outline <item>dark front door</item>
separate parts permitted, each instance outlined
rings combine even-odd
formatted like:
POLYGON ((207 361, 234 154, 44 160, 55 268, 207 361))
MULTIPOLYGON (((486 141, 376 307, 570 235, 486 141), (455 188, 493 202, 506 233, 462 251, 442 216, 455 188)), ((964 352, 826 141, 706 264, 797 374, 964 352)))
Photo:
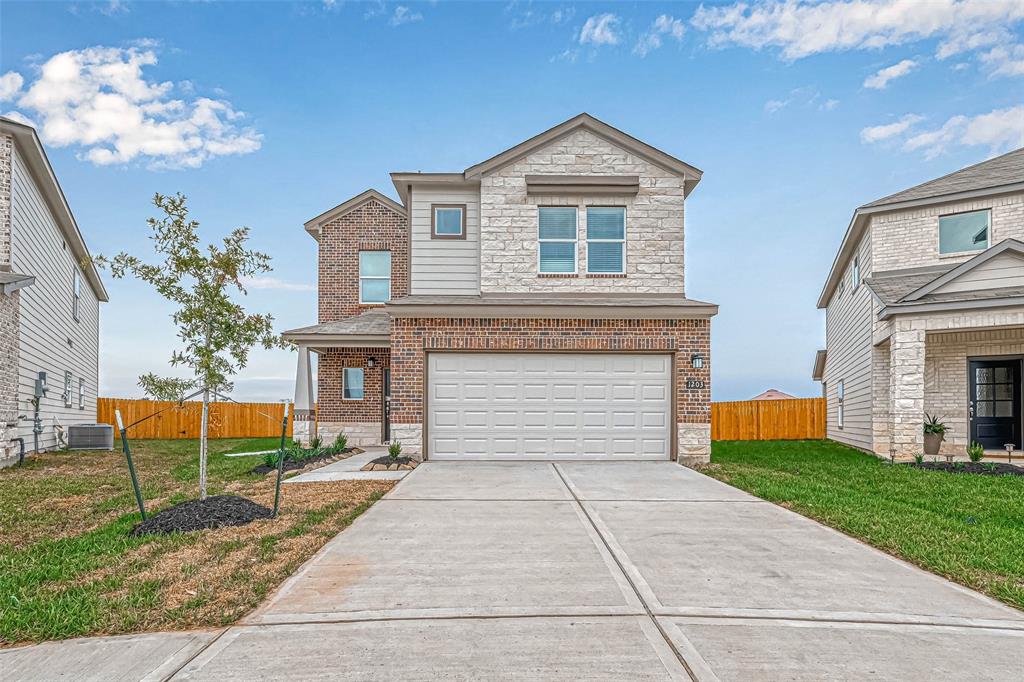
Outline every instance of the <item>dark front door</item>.
POLYGON ((969 391, 970 439, 980 443, 987 449, 1002 449, 1006 443, 1014 443, 1017 448, 1021 448, 1021 360, 970 360, 969 365, 969 391))
POLYGON ((390 403, 391 399, 390 388, 390 368, 384 368, 382 373, 383 389, 382 421, 383 429, 383 438, 382 442, 386 443, 390 441, 390 403))

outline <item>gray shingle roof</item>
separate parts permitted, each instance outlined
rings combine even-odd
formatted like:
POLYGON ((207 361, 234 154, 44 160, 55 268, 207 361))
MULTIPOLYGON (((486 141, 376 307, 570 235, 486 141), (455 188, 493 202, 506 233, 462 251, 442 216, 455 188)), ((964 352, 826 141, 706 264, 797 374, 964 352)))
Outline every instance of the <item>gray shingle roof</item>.
POLYGON ((860 208, 869 208, 902 202, 933 198, 963 192, 987 189, 1024 182, 1024 147, 1011 152, 965 168, 936 179, 926 182, 866 204, 860 208))
POLYGON ((389 315, 383 310, 370 310, 347 319, 289 330, 283 333, 284 336, 301 335, 323 335, 327 336, 346 335, 364 336, 375 335, 390 335, 391 320, 389 315))
POLYGON ((885 272, 863 279, 864 283, 871 289, 884 305, 893 304, 952 269, 956 264, 949 265, 885 272))

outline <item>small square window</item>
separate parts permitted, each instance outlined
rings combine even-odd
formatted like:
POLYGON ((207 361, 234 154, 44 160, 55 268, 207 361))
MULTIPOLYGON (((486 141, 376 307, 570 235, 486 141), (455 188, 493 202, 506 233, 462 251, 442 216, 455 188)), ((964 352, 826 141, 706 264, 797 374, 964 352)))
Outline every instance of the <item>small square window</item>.
POLYGON ((949 215, 939 217, 939 254, 951 254, 983 250, 988 248, 990 241, 990 212, 985 210, 949 215))
POLYGON ((344 400, 363 400, 364 396, 364 370, 361 368, 343 368, 343 377, 342 396, 344 400))
POLYGON ((464 239, 466 235, 465 225, 466 211, 466 205, 448 205, 432 204, 431 209, 431 237, 438 239, 464 239))

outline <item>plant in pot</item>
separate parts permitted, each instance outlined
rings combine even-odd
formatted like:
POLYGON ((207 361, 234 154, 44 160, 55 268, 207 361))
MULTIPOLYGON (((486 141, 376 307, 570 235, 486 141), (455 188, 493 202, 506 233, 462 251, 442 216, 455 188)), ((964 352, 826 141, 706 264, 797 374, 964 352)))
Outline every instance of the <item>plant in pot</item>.
POLYGON ((924 451, 926 455, 938 455, 947 427, 940 417, 929 415, 925 412, 925 419, 923 427, 924 435, 924 451))

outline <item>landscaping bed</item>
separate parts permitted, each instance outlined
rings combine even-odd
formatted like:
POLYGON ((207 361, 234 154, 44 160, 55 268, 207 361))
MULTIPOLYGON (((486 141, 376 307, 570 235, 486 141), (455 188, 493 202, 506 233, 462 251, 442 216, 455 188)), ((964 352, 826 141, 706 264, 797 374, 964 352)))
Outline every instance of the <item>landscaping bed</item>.
POLYGON ((717 441, 713 443, 711 464, 699 467, 702 472, 851 535, 889 553, 1018 608, 1024 608, 1024 479, 1018 476, 953 475, 927 467, 893 465, 870 454, 829 441, 717 441))
POLYGON ((236 495, 217 495, 201 500, 192 500, 175 505, 152 516, 137 525, 131 530, 130 535, 134 537, 150 534, 165 534, 177 532, 189 532, 199 530, 244 525, 256 520, 272 518, 273 510, 236 495))
POLYGON ((416 468, 419 462, 409 457, 391 457, 389 454, 370 461, 361 468, 362 471, 409 470, 416 468))
POLYGON ((952 473, 963 473, 990 476, 1024 476, 1024 467, 1007 463, 989 462, 935 462, 908 463, 907 466, 919 469, 952 473))
MULTIPOLYGON (((345 459, 364 451, 354 447, 341 449, 329 448, 305 448, 293 447, 285 449, 285 460, 283 468, 285 472, 303 469, 314 464, 324 465, 345 459)), ((277 463, 278 451, 270 453, 265 453, 262 463, 252 468, 252 473, 263 475, 277 471, 277 463)))
MULTIPOLYGON (((0 470, 0 646, 69 637, 229 625, 245 615, 322 546, 355 519, 394 485, 391 481, 337 481, 283 487, 278 518, 257 518, 244 525, 222 525, 197 532, 133 533, 140 521, 123 454, 118 450, 45 453, 28 457, 24 465, 0 470)), ((136 441, 131 444, 149 520, 163 519, 161 511, 182 508, 198 497, 198 442, 194 440, 136 441)), ((228 457, 224 454, 277 448, 278 438, 212 440, 209 458, 209 502, 222 496, 246 500, 264 509, 273 508, 275 477, 252 474, 252 459, 228 457)))

